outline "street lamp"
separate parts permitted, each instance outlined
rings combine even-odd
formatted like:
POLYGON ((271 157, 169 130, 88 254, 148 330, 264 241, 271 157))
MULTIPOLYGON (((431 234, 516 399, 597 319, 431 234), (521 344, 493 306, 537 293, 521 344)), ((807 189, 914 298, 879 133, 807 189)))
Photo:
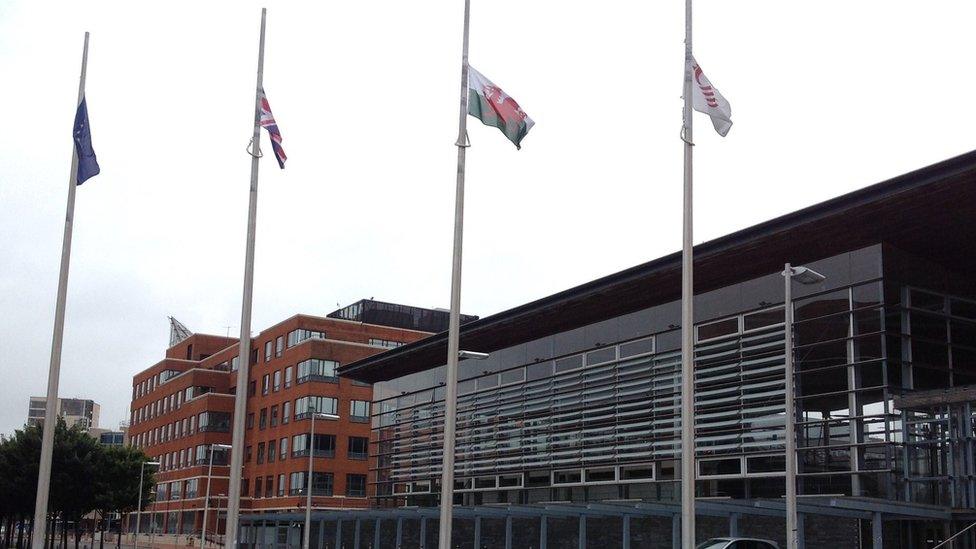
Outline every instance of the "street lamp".
POLYGON ((309 407, 309 411, 311 418, 310 434, 308 444, 309 459, 308 460, 308 476, 306 486, 306 508, 304 541, 303 545, 304 549, 309 549, 312 500, 312 482, 313 468, 314 446, 315 420, 317 415, 323 419, 334 420, 340 419, 338 415, 317 412, 310 402, 309 407))
MULTIPOLYGON (((452 374, 450 363, 448 367, 447 385, 445 393, 445 409, 444 436, 442 456, 441 493, 441 510, 439 524, 439 542, 441 547, 449 547, 452 527, 454 480, 454 468, 457 408, 457 371, 455 367, 452 374)), ((458 359, 484 360, 490 357, 488 353, 464 350, 458 350, 458 359)))
POLYGON ((138 490, 139 490, 136 525, 136 530, 134 538, 134 546, 138 547, 138 536, 140 535, 141 515, 142 510, 141 503, 142 505, 143 482, 144 471, 145 465, 156 466, 158 467, 161 463, 157 461, 143 461, 140 467, 140 478, 138 490))
POLYGON ((786 484, 786 513, 787 549, 798 549, 798 527, 796 477, 796 422, 794 375, 792 285, 793 280, 806 285, 819 284, 826 280, 825 276, 807 267, 793 267, 787 262, 782 273, 785 279, 785 362, 785 383, 786 437, 786 462, 785 466, 786 484))
POLYGON ((209 501, 211 482, 212 484, 212 470, 214 451, 218 449, 223 450, 227 450, 231 449, 231 445, 221 444, 211 444, 210 451, 207 480, 207 486, 204 505, 203 519, 201 527, 200 542, 200 547, 202 548, 206 542, 205 539, 205 533, 207 525, 207 520, 209 501))

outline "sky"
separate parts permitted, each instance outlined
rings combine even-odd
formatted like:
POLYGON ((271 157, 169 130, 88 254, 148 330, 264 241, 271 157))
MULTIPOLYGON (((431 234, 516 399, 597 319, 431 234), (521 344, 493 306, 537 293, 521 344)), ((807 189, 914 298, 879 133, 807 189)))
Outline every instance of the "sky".
MULTIPOLYGON (((10 433, 25 421, 29 396, 45 394, 72 145, 71 139, 84 30, 91 33, 86 94, 93 142, 102 173, 78 188, 59 395, 93 399, 101 405, 101 426, 114 427, 127 416, 132 376, 164 358, 170 314, 197 332, 223 334, 239 332, 250 161, 245 151, 252 129, 260 7, 268 7, 264 86, 290 157, 284 171, 269 156, 261 162, 252 329, 256 332, 296 313, 323 315, 363 297, 445 309, 449 304, 463 2, 459 0, 340 2, 47 2, 0 0, 0 95, 6 131, 0 133, 0 433, 10 433)), ((485 316, 676 251, 681 243, 683 1, 471 0, 470 63, 519 102, 536 123, 518 152, 501 133, 470 118, 464 232, 463 312, 485 316)), ((704 114, 695 116, 695 242, 708 240, 976 148, 972 128, 976 5, 970 0, 822 0, 818 2, 698 0, 695 5, 695 56, 711 81, 731 103, 735 124, 726 139, 716 135, 704 114)))

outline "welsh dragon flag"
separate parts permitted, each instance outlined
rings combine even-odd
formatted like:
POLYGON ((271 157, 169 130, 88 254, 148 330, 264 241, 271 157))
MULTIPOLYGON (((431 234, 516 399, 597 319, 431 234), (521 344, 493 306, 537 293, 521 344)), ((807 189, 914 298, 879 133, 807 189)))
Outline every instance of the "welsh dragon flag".
POLYGON ((479 72, 469 65, 468 70, 468 79, 469 99, 468 110, 469 114, 481 120, 486 125, 499 128, 520 150, 520 143, 534 124, 533 120, 522 110, 518 103, 492 82, 479 72))

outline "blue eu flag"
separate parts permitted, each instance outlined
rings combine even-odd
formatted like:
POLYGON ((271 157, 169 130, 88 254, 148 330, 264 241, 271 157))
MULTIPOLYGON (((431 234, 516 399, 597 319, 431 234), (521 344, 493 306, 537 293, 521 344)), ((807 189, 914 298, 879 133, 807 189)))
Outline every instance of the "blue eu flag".
POLYGON ((73 134, 78 161, 77 178, 76 176, 77 185, 80 185, 93 176, 99 174, 100 170, 92 144, 86 102, 84 96, 78 107, 74 123, 73 134))

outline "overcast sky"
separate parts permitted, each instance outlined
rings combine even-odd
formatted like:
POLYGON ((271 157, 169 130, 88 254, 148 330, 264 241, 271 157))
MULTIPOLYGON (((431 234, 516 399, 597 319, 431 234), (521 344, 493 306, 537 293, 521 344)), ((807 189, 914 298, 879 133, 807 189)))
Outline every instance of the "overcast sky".
MULTIPOLYGON (((93 142, 103 172, 78 189, 60 394, 95 399, 102 407, 102 426, 115 427, 127 412, 133 375, 163 358, 170 314, 195 331, 223 334, 239 331, 251 130, 260 2, 45 2, 0 0, 0 98, 4 115, 0 151, 0 433, 10 433, 25 421, 29 396, 45 393, 83 31, 91 31, 87 95, 93 142)), ((462 12, 462 0, 376 0, 352 2, 269 2, 265 85, 290 161, 282 172, 269 156, 261 167, 253 330, 257 331, 298 312, 321 315, 364 297, 429 307, 448 307, 449 296, 462 12)), ((680 248, 681 146, 679 136, 683 58, 683 3, 679 1, 472 0, 470 63, 515 98, 536 122, 519 152, 498 131, 470 120, 462 310, 484 316, 666 254, 680 248)), ((695 54, 705 72, 732 104, 735 126, 724 140, 716 135, 704 115, 696 115, 696 242, 702 242, 972 149, 976 2, 969 1, 827 0, 815 2, 700 0, 696 5, 695 54)))

